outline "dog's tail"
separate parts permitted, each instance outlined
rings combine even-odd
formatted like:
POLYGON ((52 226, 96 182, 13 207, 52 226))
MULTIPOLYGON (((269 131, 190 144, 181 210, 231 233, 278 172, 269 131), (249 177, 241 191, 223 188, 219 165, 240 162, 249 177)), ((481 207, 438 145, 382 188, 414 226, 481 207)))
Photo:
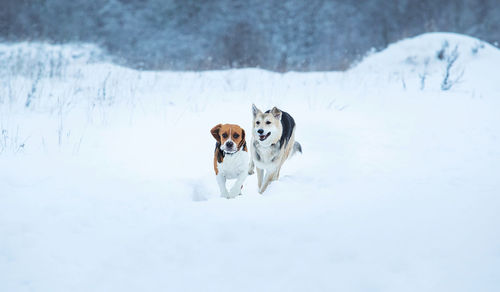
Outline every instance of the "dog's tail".
POLYGON ((296 142, 294 142, 293 148, 291 156, 292 156, 298 152, 302 153, 300 154, 304 153, 302 151, 302 145, 301 147, 300 143, 296 142))

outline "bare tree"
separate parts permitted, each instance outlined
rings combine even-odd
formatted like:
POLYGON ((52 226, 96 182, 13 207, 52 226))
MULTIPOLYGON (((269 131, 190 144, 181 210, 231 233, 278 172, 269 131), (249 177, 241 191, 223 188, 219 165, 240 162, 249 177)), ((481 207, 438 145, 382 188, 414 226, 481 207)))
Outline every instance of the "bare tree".
POLYGON ((446 58, 446 65, 442 83, 441 84, 441 89, 444 91, 451 89, 453 85, 454 85, 460 81, 463 76, 464 72, 463 69, 452 78, 451 74, 452 68, 453 68, 455 63, 459 57, 458 48, 458 44, 453 50, 446 58))

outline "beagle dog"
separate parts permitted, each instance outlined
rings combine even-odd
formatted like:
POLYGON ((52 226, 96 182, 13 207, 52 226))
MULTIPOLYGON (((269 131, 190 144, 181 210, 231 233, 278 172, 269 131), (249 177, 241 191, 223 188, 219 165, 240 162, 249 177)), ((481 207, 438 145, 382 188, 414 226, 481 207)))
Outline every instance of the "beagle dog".
POLYGON ((241 194, 241 191, 244 181, 248 175, 249 159, 245 137, 245 131, 237 125, 231 124, 219 124, 211 129, 211 133, 216 140, 216 143, 214 155, 214 169, 222 197, 229 198, 233 198, 241 194), (229 191, 226 188, 226 179, 236 179, 236 181, 229 191))

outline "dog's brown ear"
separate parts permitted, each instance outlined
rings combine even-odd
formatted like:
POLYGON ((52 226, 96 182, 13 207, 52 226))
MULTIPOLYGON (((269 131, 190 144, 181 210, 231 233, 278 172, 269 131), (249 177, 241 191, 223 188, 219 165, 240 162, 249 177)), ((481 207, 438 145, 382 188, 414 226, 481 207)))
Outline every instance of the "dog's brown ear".
POLYGON ((272 115, 276 118, 280 120, 281 120, 282 113, 281 110, 280 111, 277 107, 273 107, 271 111, 272 115))
POLYGON ((243 149, 244 151, 248 151, 247 148, 247 146, 245 138, 245 132, 242 128, 242 135, 243 149))
POLYGON ((212 131, 210 131, 214 138, 219 142, 221 141, 219 133, 220 129, 222 125, 223 124, 219 124, 215 126, 210 130, 212 131))
POLYGON ((257 115, 258 114, 262 112, 254 105, 256 104, 252 104, 252 111, 254 119, 257 115))
POLYGON ((243 145, 244 147, 244 149, 242 149, 246 151, 246 144, 245 137, 245 133, 244 129, 242 129, 241 138, 241 140, 239 144, 238 145, 238 149, 240 150, 243 145))

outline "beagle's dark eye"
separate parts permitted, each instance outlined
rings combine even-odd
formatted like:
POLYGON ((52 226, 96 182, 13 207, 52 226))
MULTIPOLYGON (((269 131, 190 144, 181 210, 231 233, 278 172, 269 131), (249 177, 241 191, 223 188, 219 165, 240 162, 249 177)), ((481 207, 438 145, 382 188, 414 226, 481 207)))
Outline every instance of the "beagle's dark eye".
POLYGON ((233 133, 233 138, 236 139, 239 137, 239 134, 235 133, 234 135, 233 133))
POLYGON ((223 138, 227 138, 228 137, 227 133, 223 133, 222 136, 223 138))
POLYGON ((260 121, 257 121, 256 124, 259 125, 260 123, 260 121))
POLYGON ((268 125, 272 123, 270 121, 266 121, 266 125, 267 123, 268 125))

